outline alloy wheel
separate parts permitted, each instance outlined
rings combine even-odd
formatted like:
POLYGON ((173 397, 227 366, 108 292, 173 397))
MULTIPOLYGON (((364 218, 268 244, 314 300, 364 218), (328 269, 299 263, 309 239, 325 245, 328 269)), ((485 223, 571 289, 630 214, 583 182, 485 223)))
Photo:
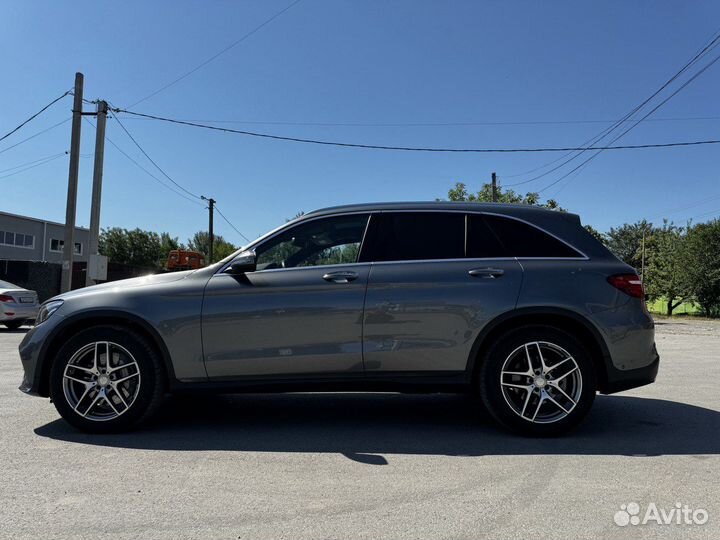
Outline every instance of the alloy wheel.
POLYGON ((114 419, 125 413, 133 404, 139 394, 141 377, 138 363, 129 351, 116 343, 107 341, 91 342, 79 349, 70 359, 63 372, 63 389, 66 400, 78 415, 93 421, 105 421, 114 419))
POLYGON ((526 342, 508 355, 501 369, 500 382, 502 393, 506 402, 515 413, 525 420, 534 423, 545 424, 557 422, 568 416, 575 408, 582 394, 582 376, 577 362, 565 349, 553 343, 542 341, 526 342))

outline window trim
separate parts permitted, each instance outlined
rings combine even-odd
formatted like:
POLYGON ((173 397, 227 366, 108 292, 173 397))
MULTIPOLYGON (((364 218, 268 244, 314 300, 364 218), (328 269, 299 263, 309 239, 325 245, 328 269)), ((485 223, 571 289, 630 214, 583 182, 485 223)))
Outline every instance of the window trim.
MULTIPOLYGON (((499 257, 477 258, 405 260, 395 261, 360 261, 352 263, 306 267, 260 270, 256 272, 269 272, 273 271, 358 265, 393 264, 406 264, 445 261, 451 262, 468 261, 514 261, 531 260, 586 261, 591 258, 581 250, 560 237, 533 223, 521 218, 507 214, 488 211, 480 211, 461 209, 371 209, 325 214, 291 221, 267 233, 240 250, 238 252, 253 250, 292 227, 316 220, 349 215, 367 214, 368 218, 358 257, 360 258, 366 248, 366 243, 373 215, 385 213, 461 213, 466 215, 489 215, 518 221, 534 228, 564 244, 580 255, 576 257, 499 257)), ((224 274, 232 262, 233 258, 217 270, 214 275, 224 274)), ((467 237, 467 218, 466 218, 465 234, 467 237)))
MULTIPOLYGON (((247 246, 241 249, 240 253, 246 251, 255 251, 264 244, 271 240, 275 237, 293 228, 315 220, 354 215, 367 215, 367 221, 364 229, 358 254, 358 260, 362 254, 370 223, 374 211, 355 211, 353 212, 347 212, 317 216, 305 219, 294 220, 266 234, 247 246)), ((322 268, 363 264, 369 264, 366 262, 361 262, 357 261, 353 263, 342 263, 330 265, 321 265, 286 268, 281 268, 257 270, 255 273, 284 270, 322 268)), ((215 274, 224 274, 226 270, 231 264, 234 256, 228 263, 222 266, 215 274)))
POLYGON ((7 247, 17 248, 24 249, 28 249, 32 250, 35 249, 35 234, 29 234, 21 232, 17 232, 6 230, 2 230, 4 240, 0 241, 0 245, 7 247), (32 244, 29 246, 23 245, 9 244, 5 242, 4 237, 5 233, 11 233, 15 236, 19 234, 24 236, 30 236, 32 239, 32 244))

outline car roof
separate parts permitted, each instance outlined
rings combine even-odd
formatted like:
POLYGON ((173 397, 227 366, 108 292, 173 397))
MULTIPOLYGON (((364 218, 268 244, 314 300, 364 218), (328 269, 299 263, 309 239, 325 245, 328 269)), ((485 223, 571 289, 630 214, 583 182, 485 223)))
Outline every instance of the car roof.
POLYGON ((493 212, 511 215, 524 215, 537 214, 541 215, 558 214, 573 215, 567 213, 536 206, 525 204, 491 203, 483 202, 460 202, 438 201, 421 201, 417 202, 385 202, 356 204, 328 207, 316 210, 302 216, 302 217, 340 213, 374 211, 413 210, 430 210, 441 211, 445 210, 479 212, 493 212))

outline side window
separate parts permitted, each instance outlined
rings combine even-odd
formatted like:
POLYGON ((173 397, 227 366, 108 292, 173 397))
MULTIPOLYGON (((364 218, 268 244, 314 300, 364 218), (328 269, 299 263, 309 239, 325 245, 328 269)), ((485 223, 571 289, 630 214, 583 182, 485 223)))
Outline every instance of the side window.
POLYGON ((485 222, 488 228, 500 241, 504 247, 505 256, 514 257, 537 257, 541 258, 558 257, 581 257, 582 255, 573 248, 535 227, 514 219, 490 215, 482 215, 481 219, 485 222))
POLYGON ((463 213, 417 212, 399 212, 379 214, 379 228, 374 236, 373 260, 380 261, 432 260, 437 259, 460 259, 464 257, 465 225, 465 217, 463 213))
POLYGON ((496 234, 488 225, 482 215, 474 214, 468 214, 467 255, 470 258, 489 258, 510 257, 504 246, 496 234))
POLYGON ((338 264, 345 264, 357 262, 361 244, 368 219, 368 214, 359 214, 318 219, 297 225, 270 239, 256 249, 257 259, 258 270, 338 264))

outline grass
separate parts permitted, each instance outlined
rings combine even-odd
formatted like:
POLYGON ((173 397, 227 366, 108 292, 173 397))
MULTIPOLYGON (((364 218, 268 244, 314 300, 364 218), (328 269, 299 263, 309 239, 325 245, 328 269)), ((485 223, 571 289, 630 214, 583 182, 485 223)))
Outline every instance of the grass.
MULTIPOLYGON (((701 315, 701 311, 699 306, 692 302, 684 302, 673 310, 673 315, 701 315)), ((667 308, 667 301, 663 299, 655 299, 657 300, 647 302, 648 309, 651 313, 655 313, 665 315, 667 308)))

